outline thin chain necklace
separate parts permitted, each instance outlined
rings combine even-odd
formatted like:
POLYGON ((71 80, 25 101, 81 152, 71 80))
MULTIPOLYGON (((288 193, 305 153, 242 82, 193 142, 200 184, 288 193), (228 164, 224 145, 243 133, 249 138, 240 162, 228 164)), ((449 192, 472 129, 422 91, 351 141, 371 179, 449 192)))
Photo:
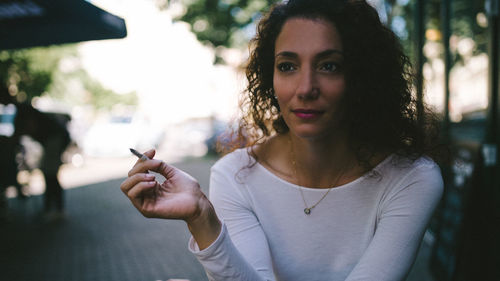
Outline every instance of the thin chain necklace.
POLYGON ((313 208, 315 208, 328 194, 331 190, 331 189, 335 187, 338 182, 338 181, 343 174, 344 173, 344 169, 340 172, 336 178, 332 183, 325 194, 314 204, 309 207, 305 199, 298 175, 296 165, 297 167, 295 154, 294 152, 293 145, 291 141, 291 136, 289 140, 290 144, 292 157, 292 162, 293 172, 299 186, 299 190, 305 207, 303 211, 306 215, 310 215, 313 208))

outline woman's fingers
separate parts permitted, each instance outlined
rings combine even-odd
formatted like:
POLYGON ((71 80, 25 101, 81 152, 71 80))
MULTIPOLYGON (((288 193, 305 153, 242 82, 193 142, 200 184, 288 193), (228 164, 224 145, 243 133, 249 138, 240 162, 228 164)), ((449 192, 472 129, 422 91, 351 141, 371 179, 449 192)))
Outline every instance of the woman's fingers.
POLYGON ((156 151, 152 149, 143 154, 149 158, 149 160, 138 159, 132 169, 128 172, 128 176, 131 177, 137 173, 146 173, 149 171, 153 171, 163 175, 166 179, 170 179, 177 175, 183 174, 184 177, 190 178, 194 180, 191 176, 160 160, 152 159, 155 155, 156 151))
POLYGON ((137 183, 148 181, 152 181, 155 180, 154 175, 145 173, 136 173, 124 180, 121 185, 120 188, 127 196, 129 192, 137 183))
POLYGON ((147 157, 140 157, 136 162, 134 165, 134 167, 148 160, 150 160, 154 158, 156 152, 155 149, 151 149, 142 154, 147 157))
POLYGON ((154 158, 156 152, 155 149, 151 149, 149 150, 143 154, 147 156, 151 159, 153 159, 153 156, 154 158))
POLYGON ((160 162, 158 166, 154 169, 151 170, 161 174, 162 175, 167 179, 168 179, 172 178, 175 174, 177 170, 175 167, 171 166, 166 163, 162 161, 160 162))
POLYGON ((157 170, 159 166, 161 166, 164 162, 160 160, 153 159, 151 160, 142 161, 144 160, 138 160, 136 163, 128 173, 129 178, 130 177, 137 173, 147 173, 148 170, 155 171, 157 170))
POLYGON ((133 186, 128 192, 127 195, 130 199, 134 200, 135 199, 142 198, 142 195, 147 191, 151 190, 157 183, 157 182, 153 180, 154 181, 142 181, 133 186))
POLYGON ((135 208, 139 210, 144 216, 147 216, 143 209, 144 204, 144 200, 148 198, 148 196, 154 196, 154 187, 158 184, 155 180, 153 175, 147 174, 136 174, 131 177, 127 178, 121 185, 121 189, 133 204, 135 208), (150 194, 147 193, 150 192, 150 194))
MULTIPOLYGON (((181 174, 186 178, 187 174, 174 167, 169 165, 163 161, 154 159, 150 160, 140 161, 129 171, 128 176, 130 177, 137 173, 147 173, 150 171, 158 173, 162 175, 166 179, 171 180, 175 178, 180 176, 181 174)), ((189 178, 193 178, 190 175, 189 178)), ((161 180, 160 183, 164 183, 161 180)))

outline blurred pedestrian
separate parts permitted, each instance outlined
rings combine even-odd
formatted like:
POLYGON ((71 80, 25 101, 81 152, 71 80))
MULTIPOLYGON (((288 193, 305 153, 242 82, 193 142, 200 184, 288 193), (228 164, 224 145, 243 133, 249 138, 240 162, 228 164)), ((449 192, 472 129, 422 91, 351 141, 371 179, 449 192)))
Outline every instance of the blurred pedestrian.
POLYGON ((12 103, 14 103, 14 99, 13 98, 9 93, 8 89, 6 85, 2 83, 1 78, 0 81, 0 104, 2 104, 6 105, 12 103))
POLYGON ((9 137, 0 135, 0 204, 0 219, 4 219, 7 217, 8 209, 7 201, 6 196, 6 191, 8 187, 15 187, 18 193, 18 197, 23 199, 27 196, 23 192, 22 185, 18 182, 17 178, 18 172, 18 164, 16 160, 17 153, 19 150, 19 145, 14 138, 9 137))
POLYGON ((58 173, 59 169, 62 164, 62 156, 67 147, 70 142, 70 136, 65 121, 58 119, 52 114, 39 111, 29 104, 17 104, 17 110, 14 123, 15 129, 13 138, 19 139, 22 135, 26 135, 40 143, 43 148, 43 155, 40 164, 40 169, 44 175, 46 190, 44 196, 44 209, 46 213, 54 211, 58 214, 62 214, 64 207, 63 189, 58 179, 58 173))
POLYGON ((248 82, 247 103, 243 105, 240 126, 246 148, 233 150, 211 168, 210 200, 201 192, 197 180, 160 160, 153 159, 155 150, 147 151, 130 171, 121 188, 138 210, 146 217, 185 220, 192 236, 188 246, 204 267, 210 280, 404 280, 412 265, 428 222, 442 194, 443 184, 439 167, 429 156, 434 154, 435 119, 412 95, 412 76, 410 65, 395 34, 382 24, 375 9, 363 0, 291 0, 278 3, 259 23, 246 71, 248 82), (167 179, 160 183, 148 171, 160 172, 167 179))
MULTIPOLYGON (((24 198, 26 197, 23 191, 22 186, 17 180, 18 170, 18 164, 16 159, 18 151, 21 147, 17 141, 12 137, 4 135, 0 135, 0 219, 4 219, 7 218, 8 207, 7 204, 6 191, 8 187, 15 187, 17 190, 19 198, 24 198)), ((0 84, 0 104, 5 105, 13 103, 13 100, 9 93, 7 88, 4 84, 0 84)), ((6 116, 0 116, 0 123, 8 123, 12 120, 4 120, 6 116)))

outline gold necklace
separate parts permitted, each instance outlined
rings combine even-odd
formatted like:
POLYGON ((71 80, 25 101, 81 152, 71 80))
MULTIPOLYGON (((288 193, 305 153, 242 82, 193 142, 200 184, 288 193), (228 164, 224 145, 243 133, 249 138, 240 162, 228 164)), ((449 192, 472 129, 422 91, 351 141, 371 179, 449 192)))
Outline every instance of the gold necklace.
POLYGON ((328 194, 331 190, 338 182, 338 181, 343 174, 344 173, 344 169, 340 172, 336 178, 332 183, 325 194, 319 199, 316 203, 309 207, 308 206, 303 193, 302 186, 300 185, 300 181, 297 173, 295 155, 293 147, 291 140, 291 136, 289 140, 290 143, 292 158, 293 173, 297 181, 299 186, 299 190, 305 207, 303 211, 306 215, 310 215, 312 209, 316 207, 328 194))

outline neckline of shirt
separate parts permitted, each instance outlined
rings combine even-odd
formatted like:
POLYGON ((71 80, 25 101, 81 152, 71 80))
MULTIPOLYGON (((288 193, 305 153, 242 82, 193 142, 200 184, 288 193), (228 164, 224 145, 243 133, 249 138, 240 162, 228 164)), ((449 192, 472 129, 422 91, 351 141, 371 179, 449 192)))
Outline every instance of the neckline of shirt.
MULTIPOLYGON (((263 165, 259 162, 245 150, 243 151, 255 162, 255 166, 261 171, 275 180, 279 181, 287 186, 308 191, 315 192, 324 192, 329 188, 315 188, 307 187, 295 184, 288 181, 278 176, 268 169, 263 165)), ((370 177, 372 172, 378 172, 392 159, 394 154, 391 154, 383 160, 372 169, 356 179, 352 181, 347 183, 333 188, 331 191, 332 192, 336 190, 341 190, 357 184, 365 179, 370 177)))

